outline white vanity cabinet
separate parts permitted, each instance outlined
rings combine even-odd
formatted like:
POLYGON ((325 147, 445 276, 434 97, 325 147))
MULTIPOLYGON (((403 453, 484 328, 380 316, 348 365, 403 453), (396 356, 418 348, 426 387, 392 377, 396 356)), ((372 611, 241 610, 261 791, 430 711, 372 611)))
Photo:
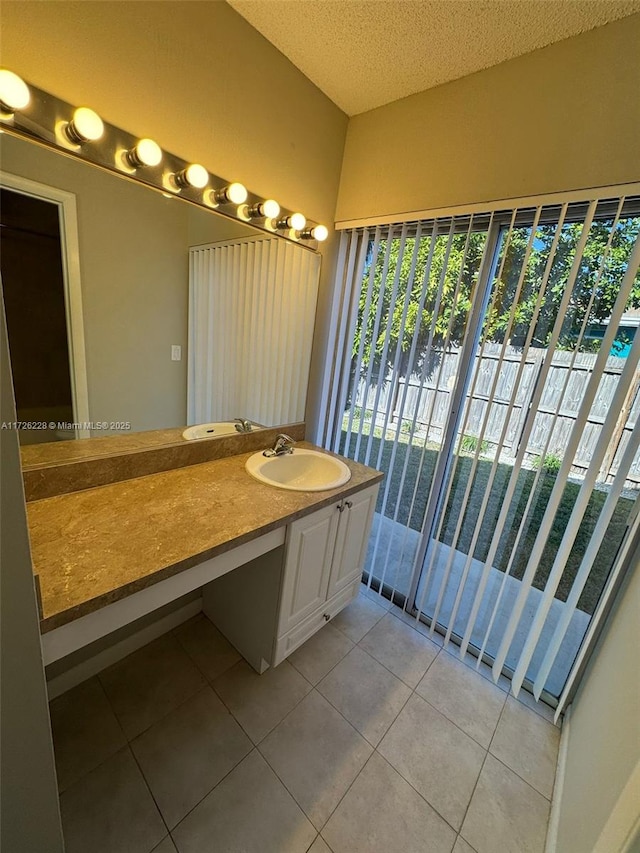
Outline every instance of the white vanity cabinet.
POLYGON ((278 664, 343 608, 358 592, 379 485, 375 484, 297 520, 288 526, 283 577, 273 662, 274 666, 278 664))
POLYGON ((183 598, 184 605, 133 631, 98 654, 62 673, 58 679, 60 692, 102 669, 105 658, 112 663, 181 622, 183 614, 193 615, 201 610, 259 674, 278 664, 348 604, 358 593, 379 486, 377 482, 310 512, 287 524, 282 524, 169 576, 44 633, 42 639, 45 664, 53 663, 144 618, 183 598), (201 599, 192 595, 200 589, 201 599))

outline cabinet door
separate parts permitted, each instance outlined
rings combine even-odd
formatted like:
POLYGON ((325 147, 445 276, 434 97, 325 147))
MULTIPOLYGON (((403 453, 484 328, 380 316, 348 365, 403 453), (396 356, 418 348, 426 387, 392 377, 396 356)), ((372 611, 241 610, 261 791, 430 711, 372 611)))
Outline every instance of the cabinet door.
POLYGON ((340 516, 345 514, 339 512, 339 504, 335 503, 292 523, 289 527, 287 537, 287 545, 278 629, 278 637, 283 635, 326 601, 328 585, 340 516))
POLYGON ((377 484, 345 499, 344 510, 340 515, 340 519, 327 597, 335 595, 362 573, 378 490, 377 484))

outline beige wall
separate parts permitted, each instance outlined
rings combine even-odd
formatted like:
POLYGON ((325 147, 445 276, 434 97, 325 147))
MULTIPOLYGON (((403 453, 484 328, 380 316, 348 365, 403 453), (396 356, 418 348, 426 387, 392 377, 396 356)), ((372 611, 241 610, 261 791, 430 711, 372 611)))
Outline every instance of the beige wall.
POLYGON ((336 219, 346 221, 378 216, 401 217, 406 212, 640 180, 640 15, 635 15, 450 83, 351 118, 348 130, 336 219))
POLYGON ((572 707, 565 778, 561 804, 557 846, 558 853, 585 853, 596 850, 600 853, 618 853, 622 848, 611 840, 623 838, 630 826, 629 817, 637 819, 640 797, 640 674, 638 659, 640 644, 640 547, 632 561, 633 573, 601 641, 572 707), (628 783, 635 786, 635 792, 631 797, 631 816, 623 801, 629 802, 630 791, 625 789, 628 783), (619 800, 621 804, 611 824, 607 824, 619 800), (603 832, 613 834, 600 837, 603 832), (595 847, 601 837, 601 846, 595 847))

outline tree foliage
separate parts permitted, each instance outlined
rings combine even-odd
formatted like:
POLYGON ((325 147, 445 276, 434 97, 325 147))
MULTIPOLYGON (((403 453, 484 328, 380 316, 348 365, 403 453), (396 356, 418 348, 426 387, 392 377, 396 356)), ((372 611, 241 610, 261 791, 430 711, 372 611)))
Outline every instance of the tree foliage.
MULTIPOLYGON (((370 373, 373 384, 380 382, 391 368, 399 375, 432 370, 442 349, 460 346, 467 331, 469 314, 477 286, 487 238, 486 230, 448 235, 382 239, 375 256, 370 242, 359 305, 359 315, 352 353, 355 368, 359 362, 361 376, 370 373)), ((562 226, 555 251, 551 254, 557 229, 555 224, 538 225, 532 239, 532 227, 504 228, 499 239, 493 284, 482 332, 488 341, 503 342, 506 335, 513 346, 521 346, 537 313, 531 344, 541 347, 547 346, 567 287, 570 283, 583 223, 570 221, 562 226), (552 257, 547 286, 538 311, 536 306, 550 256, 552 257), (513 322, 508 319, 515 302, 516 308, 513 322)), ((618 222, 603 264, 613 222, 608 220, 593 221, 565 310, 559 347, 574 348, 585 318, 588 325, 600 324, 610 317, 633 245, 640 231, 640 218, 627 217, 618 222)), ((627 308, 640 307, 640 275, 636 278, 627 308)), ((590 348, 598 344, 588 340, 580 348, 590 348)))

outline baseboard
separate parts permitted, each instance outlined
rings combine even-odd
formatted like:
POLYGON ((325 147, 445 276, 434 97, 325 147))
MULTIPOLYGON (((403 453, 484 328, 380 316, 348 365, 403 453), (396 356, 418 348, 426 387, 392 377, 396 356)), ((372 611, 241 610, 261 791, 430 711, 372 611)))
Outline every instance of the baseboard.
POLYGON ((545 848, 545 853, 557 853, 558 834, 567 760, 570 732, 572 706, 570 705, 564 713, 563 717, 554 785, 547 834, 545 848))
POLYGON ((165 615, 99 652, 47 681, 47 688, 49 700, 53 699, 96 674, 109 665, 113 664, 196 615, 202 610, 202 598, 198 597, 176 610, 165 615))

